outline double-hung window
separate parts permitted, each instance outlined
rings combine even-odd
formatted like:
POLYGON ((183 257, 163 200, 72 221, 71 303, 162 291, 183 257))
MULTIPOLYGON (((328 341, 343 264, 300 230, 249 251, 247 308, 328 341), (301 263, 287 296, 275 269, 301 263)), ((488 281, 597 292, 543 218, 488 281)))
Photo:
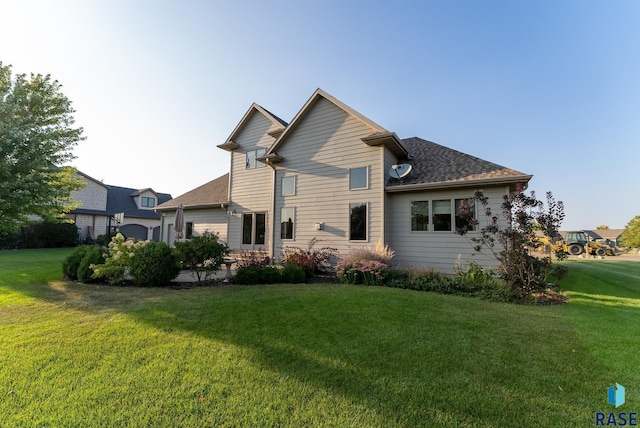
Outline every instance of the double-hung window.
POLYGON ((141 206, 147 208, 151 208, 155 206, 155 198, 151 197, 147 197, 143 196, 142 198, 141 196, 141 206))
POLYGON ((429 231, 429 201, 411 201, 411 231, 429 231))

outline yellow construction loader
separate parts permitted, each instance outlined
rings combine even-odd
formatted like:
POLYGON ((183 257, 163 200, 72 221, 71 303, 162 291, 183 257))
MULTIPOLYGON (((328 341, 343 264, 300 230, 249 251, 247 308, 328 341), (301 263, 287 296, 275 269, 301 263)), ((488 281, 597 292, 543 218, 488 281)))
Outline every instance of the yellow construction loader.
POLYGON ((598 243, 589 239, 584 231, 571 231, 566 233, 564 238, 559 235, 554 239, 552 240, 546 237, 542 237, 538 238, 539 245, 538 249, 547 252, 556 252, 560 250, 567 254, 577 256, 586 253, 593 256, 603 257, 609 253, 606 246, 598 243))

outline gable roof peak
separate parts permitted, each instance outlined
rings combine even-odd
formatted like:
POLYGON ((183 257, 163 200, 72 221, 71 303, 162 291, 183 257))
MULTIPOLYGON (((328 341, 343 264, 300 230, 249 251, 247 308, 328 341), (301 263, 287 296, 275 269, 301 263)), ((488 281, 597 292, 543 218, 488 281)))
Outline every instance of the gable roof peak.
POLYGON ((240 146, 234 140, 246 125, 254 114, 261 114, 275 125, 283 129, 289 125, 286 122, 274 114, 264 108, 257 103, 253 102, 238 124, 236 126, 230 135, 223 144, 218 145, 217 147, 228 151, 236 150, 240 146))

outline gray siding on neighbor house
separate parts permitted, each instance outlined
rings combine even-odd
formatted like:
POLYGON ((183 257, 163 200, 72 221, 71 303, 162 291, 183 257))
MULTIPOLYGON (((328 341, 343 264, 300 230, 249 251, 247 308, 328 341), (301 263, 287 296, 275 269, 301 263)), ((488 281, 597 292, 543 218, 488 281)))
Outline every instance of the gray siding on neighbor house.
POLYGON ((382 237, 384 180, 382 153, 383 148, 368 146, 360 140, 373 132, 372 128, 322 97, 305 115, 287 137, 276 152, 285 159, 276 165, 275 194, 275 256, 278 261, 284 246, 305 247, 313 237, 324 240, 317 245, 335 247, 341 252, 353 247, 374 243, 382 237), (367 203, 367 241, 349 241, 349 223, 350 203, 367 203), (294 240, 284 240, 280 239, 280 212, 282 207, 295 208, 294 240), (349 190, 349 170, 358 167, 368 167, 368 189, 349 190), (282 178, 288 176, 296 176, 296 193, 292 196, 282 196, 281 186, 282 178), (323 230, 316 230, 316 223, 323 223, 323 230))
MULTIPOLYGON (((474 232, 469 232, 468 236, 460 236, 453 232, 411 231, 411 201, 450 199, 458 199, 472 197, 475 189, 469 188, 444 191, 429 191, 389 193, 389 227, 387 231, 387 243, 395 253, 393 263, 399 266, 436 268, 445 273, 453 273, 456 262, 460 258, 463 268, 469 260, 473 260, 484 266, 496 266, 497 262, 489 250, 478 253, 473 252, 473 244, 470 240, 471 236, 476 236, 474 232)), ((493 213, 501 217, 501 205, 504 195, 509 193, 508 186, 484 188, 484 194, 489 197, 489 202, 493 213)), ((481 226, 487 224, 487 219, 481 206, 476 205, 476 214, 481 226)))
POLYGON ((270 223, 272 214, 273 194, 273 169, 261 163, 259 167, 246 169, 246 152, 262 148, 267 149, 273 144, 274 138, 267 133, 283 126, 271 121, 257 111, 250 118, 234 140, 239 144, 239 148, 231 152, 230 195, 230 212, 228 230, 228 244, 233 250, 249 249, 253 246, 242 245, 242 213, 267 213, 267 220, 266 241, 264 245, 256 245, 255 249, 261 249, 269 250, 271 232, 270 223))

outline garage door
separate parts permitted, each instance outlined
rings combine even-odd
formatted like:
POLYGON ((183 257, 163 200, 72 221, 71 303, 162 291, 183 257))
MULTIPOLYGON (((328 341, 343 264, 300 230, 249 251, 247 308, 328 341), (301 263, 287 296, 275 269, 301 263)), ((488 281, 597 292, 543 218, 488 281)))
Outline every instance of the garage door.
POLYGON ((130 238, 134 238, 140 240, 147 240, 148 236, 147 227, 145 226, 133 224, 127 224, 129 225, 124 225, 120 227, 120 231, 125 237, 130 238))

